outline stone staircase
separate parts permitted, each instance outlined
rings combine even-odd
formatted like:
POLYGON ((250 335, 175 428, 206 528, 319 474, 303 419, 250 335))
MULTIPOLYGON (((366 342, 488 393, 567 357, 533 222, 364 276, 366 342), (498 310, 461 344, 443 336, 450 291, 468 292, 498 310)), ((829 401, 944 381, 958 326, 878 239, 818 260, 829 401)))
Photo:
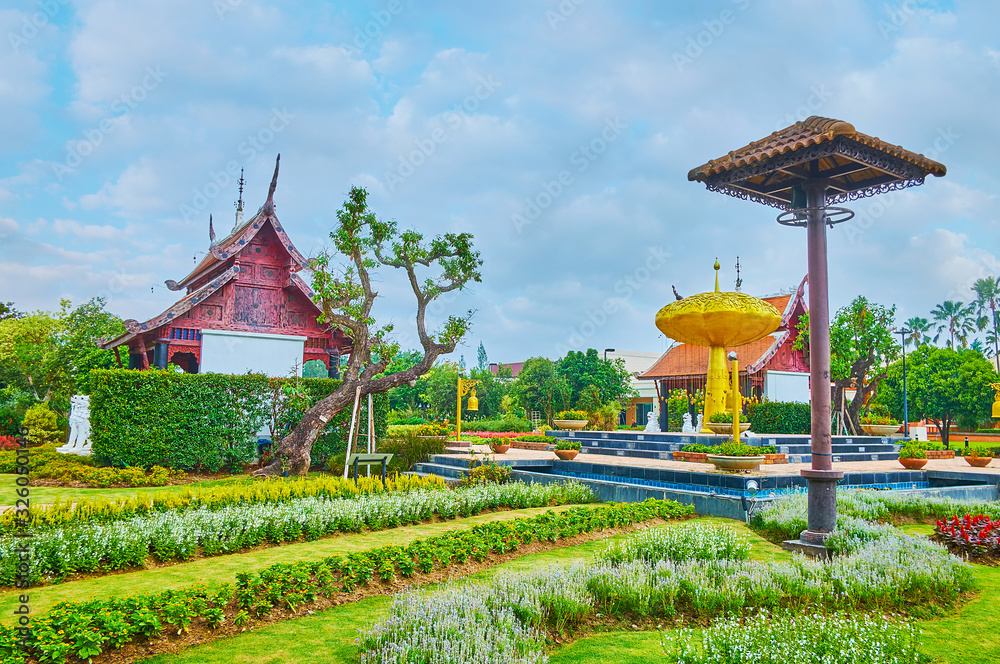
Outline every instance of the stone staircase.
MULTIPOLYGON (((674 452, 689 444, 715 445, 727 441, 728 437, 724 435, 665 433, 578 431, 549 431, 548 435, 557 438, 566 438, 579 441, 581 445, 581 455, 600 455, 651 459, 672 460, 674 452)), ((832 442, 833 462, 897 460, 902 438, 876 437, 866 436, 856 437, 834 436, 832 442)), ((789 463, 808 463, 812 460, 809 436, 763 435, 758 437, 744 438, 746 444, 760 446, 774 446, 778 453, 786 454, 789 463)))
MULTIPOLYGON (((461 480, 472 466, 474 459, 470 456, 454 456, 432 455, 427 462, 415 464, 412 475, 421 476, 437 475, 450 482, 457 482, 461 480)), ((545 459, 509 459, 497 458, 496 463, 500 465, 509 466, 513 469, 546 471, 552 468, 553 460, 545 459)))

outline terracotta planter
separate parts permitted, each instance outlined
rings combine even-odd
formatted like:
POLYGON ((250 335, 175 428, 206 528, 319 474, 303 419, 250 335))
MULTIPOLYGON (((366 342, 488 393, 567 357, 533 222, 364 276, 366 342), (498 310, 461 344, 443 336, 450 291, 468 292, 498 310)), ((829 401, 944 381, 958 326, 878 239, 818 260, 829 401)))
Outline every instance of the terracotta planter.
POLYGON ((902 458, 898 459, 902 466, 910 470, 917 470, 923 467, 927 463, 927 459, 911 458, 902 458))
POLYGON ((577 450, 555 450, 555 453, 559 459, 566 461, 572 460, 578 455, 579 451, 577 450))
MULTIPOLYGON (((717 423, 713 422, 703 423, 708 428, 717 434, 732 435, 732 422, 717 423)), ((740 432, 742 433, 750 429, 750 423, 741 419, 740 424, 740 432)))
POLYGON ((496 454, 504 454, 510 449, 510 445, 504 444, 494 444, 492 447, 492 451, 496 454))
POLYGON ((898 432, 900 428, 901 424, 890 425, 862 424, 861 427, 868 435, 881 437, 890 435, 898 432))
POLYGON ((559 419, 553 421, 554 425, 561 429, 574 430, 583 430, 587 424, 587 420, 557 420, 559 419))
POLYGON ((983 468, 989 466, 992 461, 992 457, 970 457, 966 456, 965 459, 968 464, 974 467, 983 468))
POLYGON ((764 456, 741 457, 737 456, 728 456, 708 454, 706 459, 720 470, 731 471, 749 471, 757 469, 764 461, 764 456))

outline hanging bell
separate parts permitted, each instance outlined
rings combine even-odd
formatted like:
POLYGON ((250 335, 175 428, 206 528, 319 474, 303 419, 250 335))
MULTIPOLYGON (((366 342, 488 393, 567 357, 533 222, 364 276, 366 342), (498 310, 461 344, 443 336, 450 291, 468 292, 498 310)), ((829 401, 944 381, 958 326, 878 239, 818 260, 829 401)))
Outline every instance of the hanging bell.
POLYGON ((478 400, 476 396, 474 390, 472 394, 468 399, 466 410, 469 411, 478 411, 478 400))

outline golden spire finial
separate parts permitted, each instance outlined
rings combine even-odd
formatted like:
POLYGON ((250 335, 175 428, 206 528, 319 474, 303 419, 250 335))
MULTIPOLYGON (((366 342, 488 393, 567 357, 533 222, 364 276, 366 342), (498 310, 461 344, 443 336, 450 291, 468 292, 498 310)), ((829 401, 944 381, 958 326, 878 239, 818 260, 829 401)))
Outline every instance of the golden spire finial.
POLYGON ((717 257, 714 264, 714 268, 716 272, 715 281, 715 292, 719 292, 719 273, 720 267, 717 257))

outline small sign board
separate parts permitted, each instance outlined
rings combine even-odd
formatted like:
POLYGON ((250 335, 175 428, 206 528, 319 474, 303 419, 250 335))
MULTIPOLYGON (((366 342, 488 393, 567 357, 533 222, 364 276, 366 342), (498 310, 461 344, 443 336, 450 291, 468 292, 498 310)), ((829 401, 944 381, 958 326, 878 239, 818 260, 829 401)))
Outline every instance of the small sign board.
POLYGON ((359 453, 350 455, 347 461, 347 467, 353 466, 355 482, 358 480, 358 465, 366 466, 377 465, 381 465, 382 482, 385 483, 387 465, 394 455, 390 453, 359 453))

